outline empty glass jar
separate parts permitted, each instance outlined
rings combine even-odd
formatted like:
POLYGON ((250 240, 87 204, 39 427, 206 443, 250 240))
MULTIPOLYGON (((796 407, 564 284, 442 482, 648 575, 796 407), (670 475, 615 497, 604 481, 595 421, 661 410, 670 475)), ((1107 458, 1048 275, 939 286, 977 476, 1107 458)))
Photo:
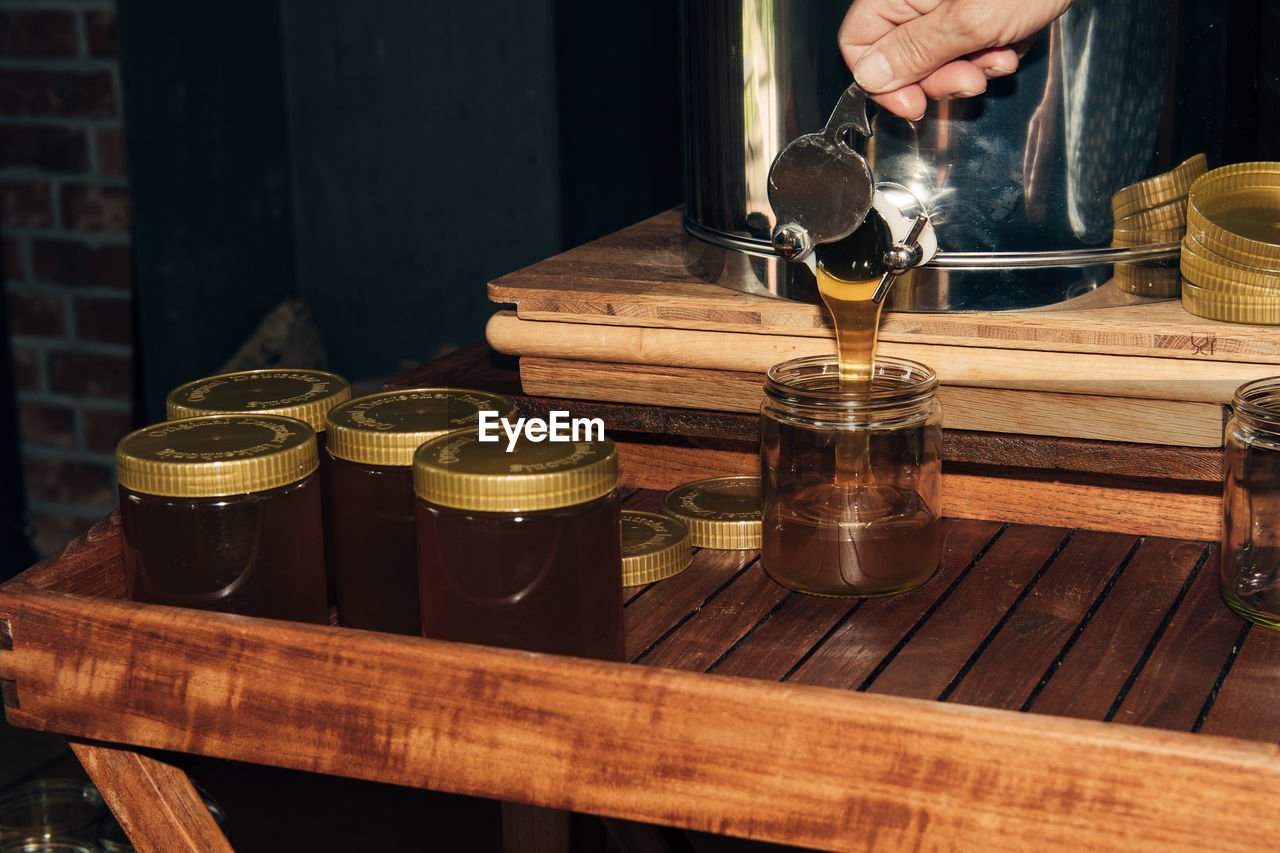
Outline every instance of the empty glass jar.
POLYGON ((1222 593, 1227 604, 1246 619, 1275 628, 1280 628, 1280 376, 1249 382, 1236 390, 1225 434, 1224 524, 1220 563, 1222 593))
POLYGON ((773 366, 768 373, 762 410, 762 485, 764 508, 761 556, 763 567, 779 583, 801 592, 829 596, 860 597, 893 594, 919 586, 936 571, 941 555, 940 491, 941 406, 936 399, 937 378, 929 367, 906 359, 877 358, 871 388, 857 393, 839 390, 839 367, 834 355, 800 358, 773 366))

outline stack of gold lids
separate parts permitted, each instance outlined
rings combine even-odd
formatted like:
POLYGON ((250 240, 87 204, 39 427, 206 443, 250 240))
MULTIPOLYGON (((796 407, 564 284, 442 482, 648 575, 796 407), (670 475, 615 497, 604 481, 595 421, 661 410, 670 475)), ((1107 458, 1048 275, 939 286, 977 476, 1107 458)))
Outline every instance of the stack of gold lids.
MULTIPOLYGON (((1168 172, 1144 180, 1121 189, 1112 197, 1112 209, 1115 223, 1112 244, 1116 248, 1133 248, 1176 244, 1182 240, 1187 224, 1187 198, 1191 186, 1207 170, 1206 156, 1198 153, 1168 172)), ((1176 257, 1116 263, 1114 270, 1115 285, 1126 292, 1155 297, 1178 296, 1180 281, 1176 257)))
POLYGON ((1230 165, 1206 173, 1193 184, 1188 199, 1187 226, 1181 249, 1182 301, 1187 311, 1202 317, 1231 322, 1280 325, 1280 162, 1250 162, 1230 165))

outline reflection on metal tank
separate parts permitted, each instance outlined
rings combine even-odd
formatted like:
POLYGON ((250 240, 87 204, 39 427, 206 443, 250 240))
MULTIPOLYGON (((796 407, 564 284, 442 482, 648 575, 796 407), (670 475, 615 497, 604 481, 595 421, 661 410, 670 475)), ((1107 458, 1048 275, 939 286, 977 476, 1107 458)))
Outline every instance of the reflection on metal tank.
MULTIPOLYGON (((985 96, 930 104, 926 117, 914 123, 877 110, 864 151, 877 181, 893 181, 911 187, 931 213, 941 249, 933 262, 901 279, 892 293, 897 310, 999 310, 1047 306, 1089 293, 1107 280, 1119 250, 1111 249, 1111 196, 1123 186, 1169 169, 1193 153, 1214 147, 1214 129, 1199 106, 1215 97, 1210 69, 1224 58, 1224 7, 1174 0, 1079 0, 1057 21, 1044 30, 1013 76, 991 81, 985 96)), ((809 270, 778 260, 768 239, 775 220, 765 192, 772 158, 791 138, 820 129, 851 77, 836 48, 836 34, 849 0, 684 0, 685 228, 703 241, 754 256, 735 265, 755 277, 745 288, 817 302, 809 270)))

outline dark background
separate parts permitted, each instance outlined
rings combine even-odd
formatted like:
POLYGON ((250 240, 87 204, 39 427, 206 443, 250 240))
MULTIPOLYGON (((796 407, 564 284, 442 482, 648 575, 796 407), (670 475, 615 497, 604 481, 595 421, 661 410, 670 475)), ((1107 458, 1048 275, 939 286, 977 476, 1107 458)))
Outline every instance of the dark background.
POLYGON ((322 332, 329 368, 353 380, 387 377, 448 347, 479 340, 494 308, 484 297, 487 281, 678 204, 680 195, 678 8, 676 0, 627 4, 540 0, 505 3, 444 4, 407 0, 253 0, 200 4, 119 0, 119 30, 132 198, 142 409, 150 420, 162 417, 163 394, 180 382, 215 371, 271 308, 289 296, 302 298, 322 332))
MULTIPOLYGON (((417 0, 228 0, 215 4, 118 0, 116 25, 132 213, 134 425, 159 420, 168 388, 218 369, 273 307, 292 297, 306 303, 322 336, 329 367, 355 381, 384 379, 447 348, 477 340, 495 307, 484 296, 487 281, 676 205, 681 201, 680 0, 622 4, 561 0, 448 4, 417 0)), ((1189 74, 1172 82, 1212 95, 1186 124, 1204 129, 1211 163, 1280 158, 1279 1, 1230 0, 1220 5, 1181 3, 1179 43, 1194 51, 1189 74)), ((10 346, 0 347, 0 448, 0 578, 33 562, 19 443, 33 443, 18 432, 10 346)), ((8 305, 0 305, 0 327, 9 335, 8 305)), ((93 464, 109 467, 99 447, 93 464)), ((70 456, 36 447, 45 456, 70 456)))

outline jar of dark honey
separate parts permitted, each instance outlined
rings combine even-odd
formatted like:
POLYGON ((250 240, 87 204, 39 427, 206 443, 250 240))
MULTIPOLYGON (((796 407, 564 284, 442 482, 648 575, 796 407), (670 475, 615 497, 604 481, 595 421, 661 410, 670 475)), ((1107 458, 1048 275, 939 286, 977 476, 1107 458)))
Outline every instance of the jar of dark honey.
POLYGON ((419 576, 423 635, 434 638, 617 661, 623 656, 621 528, 616 450, 611 440, 535 442, 522 436, 509 451, 507 442, 481 441, 479 431, 468 431, 431 440, 417 451, 414 461, 419 576))
POLYGON ((336 585, 338 619, 344 626, 417 636, 421 633, 414 531, 413 459, 415 450, 427 440, 478 424, 482 412, 493 412, 502 419, 514 412, 514 402, 499 395, 459 388, 426 388, 378 393, 351 400, 329 411, 327 453, 330 458, 329 502, 330 510, 329 538, 336 585))
MULTIPOLYGON (((166 397, 166 416, 172 420, 215 414, 254 413, 282 415, 305 421, 315 432, 320 463, 319 472, 325 528, 329 527, 329 512, 327 504, 329 468, 325 451, 328 410, 351 398, 350 384, 343 377, 331 372, 306 369, 273 368, 225 373, 188 382, 172 390, 166 397)), ((336 591, 331 555, 326 552, 326 585, 329 602, 334 603, 336 591)))
POLYGON ((320 483, 316 476, 318 462, 314 430, 300 420, 274 415, 218 415, 166 422, 132 432, 119 441, 116 453, 124 559, 131 596, 139 601, 317 623, 327 623, 320 483))
POLYGON ((843 390, 835 356, 794 359, 771 368, 767 374, 761 420, 763 514, 761 564, 769 575, 791 589, 824 596, 867 597, 907 591, 926 581, 938 567, 941 554, 941 408, 935 396, 938 381, 930 367, 904 359, 876 358, 869 389, 843 390))

